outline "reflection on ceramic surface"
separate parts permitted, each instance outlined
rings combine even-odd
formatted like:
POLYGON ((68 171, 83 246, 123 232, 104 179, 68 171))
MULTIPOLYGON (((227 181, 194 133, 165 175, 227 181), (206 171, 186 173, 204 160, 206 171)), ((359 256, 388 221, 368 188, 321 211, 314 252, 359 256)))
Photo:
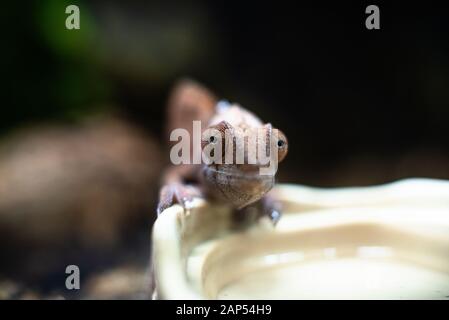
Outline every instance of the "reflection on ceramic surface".
POLYGON ((178 205, 167 209, 156 222, 153 232, 153 243, 158 297, 168 299, 382 299, 449 299, 449 182, 423 179, 413 179, 382 186, 344 189, 319 189, 289 185, 279 185, 272 193, 284 204, 284 216, 274 230, 266 221, 242 230, 233 228, 227 208, 210 206, 199 200, 195 202, 193 209, 186 215, 178 205))

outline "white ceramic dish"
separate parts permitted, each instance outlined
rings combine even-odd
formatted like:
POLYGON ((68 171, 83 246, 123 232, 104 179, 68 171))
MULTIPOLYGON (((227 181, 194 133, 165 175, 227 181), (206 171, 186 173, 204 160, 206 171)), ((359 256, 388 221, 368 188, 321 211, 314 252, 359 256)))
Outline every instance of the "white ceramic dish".
POLYGON ((275 229, 263 222, 244 230, 232 229, 229 211, 225 208, 209 205, 200 200, 195 200, 192 209, 185 213, 178 204, 163 212, 154 225, 153 234, 153 255, 157 285, 157 297, 165 299, 449 299, 449 182, 425 179, 409 179, 381 186, 337 189, 320 189, 294 185, 279 185, 272 192, 284 204, 284 214, 275 229))

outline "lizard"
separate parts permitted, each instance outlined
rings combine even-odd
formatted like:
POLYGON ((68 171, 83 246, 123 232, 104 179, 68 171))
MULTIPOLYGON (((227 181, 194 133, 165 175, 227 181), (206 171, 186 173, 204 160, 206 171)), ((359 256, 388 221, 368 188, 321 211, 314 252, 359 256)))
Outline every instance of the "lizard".
MULTIPOLYGON (((244 137, 238 137, 245 133, 259 131, 266 138, 255 142, 258 149, 262 146, 256 144, 266 143, 264 150, 271 150, 272 146, 277 149, 277 161, 281 162, 285 157, 288 151, 288 142, 284 133, 272 127, 271 123, 264 123, 253 113, 239 105, 220 100, 208 89, 195 81, 185 79, 178 82, 169 97, 167 109, 168 127, 168 133, 177 128, 185 128, 192 136, 192 121, 198 121, 208 129, 213 129, 224 137, 225 131, 230 132, 233 143, 231 149, 226 149, 224 142, 222 148, 223 161, 219 163, 183 164, 171 166, 163 175, 157 211, 159 216, 165 209, 176 203, 187 209, 194 197, 201 197, 214 202, 225 203, 231 206, 239 216, 244 218, 246 208, 255 208, 260 216, 267 216, 274 225, 279 221, 281 215, 278 203, 266 195, 275 184, 275 173, 261 175, 259 170, 263 165, 258 161, 252 164, 247 164, 250 151, 248 147, 248 134, 244 137), (244 157, 244 163, 238 164, 232 163, 226 164, 224 160, 227 152, 236 153, 241 150, 244 157), (235 138, 242 138, 243 144, 237 145, 235 138), (271 145, 272 138, 278 139, 271 145)), ((202 137, 201 144, 202 150, 215 142, 215 136, 202 137)))
MULTIPOLYGON (((227 164, 224 160, 223 163, 182 164, 170 166, 163 174, 157 209, 158 217, 166 209, 177 203, 187 210, 194 197, 201 197, 214 202, 225 203, 233 208, 237 223, 250 215, 249 221, 263 217, 268 217, 274 227, 281 217, 281 211, 278 203, 266 194, 274 187, 274 173, 260 175, 261 163, 249 164, 245 161, 241 164, 227 164)), ((286 136, 279 129, 274 129, 270 123, 265 124, 256 115, 237 104, 231 104, 220 100, 208 89, 199 83, 186 79, 180 81, 174 88, 169 96, 167 110, 167 135, 179 128, 185 129, 192 136, 192 121, 199 121, 210 129, 214 129, 223 135, 227 131, 233 134, 233 141, 245 132, 259 130, 266 136, 265 143, 273 141, 273 137, 277 139, 273 145, 276 149, 277 161, 283 161, 288 151, 288 142, 286 136)), ((150 282, 146 287, 146 292, 154 298, 156 297, 156 286, 154 270, 154 264, 151 260, 148 272, 150 282)), ((249 157, 248 139, 244 137, 239 137, 243 139, 243 145, 232 144, 231 152, 236 153, 238 148, 243 148, 244 161, 249 157)), ((201 138, 201 148, 205 148, 215 142, 212 135, 201 138)), ((226 147, 222 145, 222 158, 226 157, 226 147)), ((260 141, 256 140, 256 150, 259 146, 260 141)))

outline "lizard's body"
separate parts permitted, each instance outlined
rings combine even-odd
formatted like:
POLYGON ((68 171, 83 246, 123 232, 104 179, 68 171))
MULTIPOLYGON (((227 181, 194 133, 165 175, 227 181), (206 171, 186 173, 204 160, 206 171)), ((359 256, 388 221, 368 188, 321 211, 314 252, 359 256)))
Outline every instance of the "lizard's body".
MULTIPOLYGON (((161 190, 158 214, 175 202, 185 206, 192 197, 199 196, 215 201, 226 203, 239 210, 262 199, 274 184, 274 174, 261 175, 259 171, 261 164, 247 164, 249 150, 245 149, 244 154, 245 160, 243 164, 220 164, 179 165, 169 168, 163 178, 163 186, 161 190)), ((168 109, 168 127, 170 131, 177 128, 183 128, 192 133, 192 121, 200 120, 203 128, 212 128, 220 131, 229 130, 236 136, 240 135, 244 132, 259 130, 271 137, 274 130, 270 124, 264 124, 257 116, 240 106, 220 102, 205 88, 191 81, 184 81, 176 86, 170 99, 168 109)), ((277 148, 280 162, 285 156, 288 148, 286 138, 280 131, 276 131, 279 144, 277 148)), ((276 223, 280 213, 266 212, 272 219, 276 223)), ((235 143, 232 150, 223 150, 223 161, 226 152, 232 151, 235 153, 238 147, 235 143)), ((274 210, 274 208, 266 208, 268 203, 264 203, 262 208, 266 211, 274 210)), ((202 140, 202 148, 210 142, 202 140)))
MULTIPOLYGON (((257 207, 256 217, 267 216, 275 225, 280 217, 280 211, 275 202, 266 196, 267 192, 274 186, 274 172, 270 175, 261 175, 259 171, 261 164, 248 164, 245 160, 244 164, 184 164, 170 166, 164 174, 162 180, 162 186, 157 211, 160 215, 165 209, 177 202, 186 208, 193 197, 203 197, 208 200, 225 203, 234 208, 237 217, 245 219, 252 211, 246 211, 246 207, 257 207)), ((175 87, 169 101, 168 108, 168 132, 180 128, 187 129, 192 137, 192 122, 200 120, 203 127, 213 128, 221 131, 230 129, 235 136, 241 135, 243 131, 261 130, 271 137, 273 130, 270 124, 265 124, 252 113, 237 105, 218 103, 218 99, 205 88, 191 81, 183 81, 175 87)), ((285 137, 279 130, 279 135, 276 135, 277 143, 277 159, 281 160, 286 156, 288 145, 285 137)), ((150 284, 147 288, 154 294, 155 285, 154 272, 154 264, 150 263, 150 284)), ((244 150, 244 157, 246 161, 250 151, 246 150, 247 144, 245 139, 244 150)), ((211 142, 203 138, 200 145, 204 147, 211 142)), ((238 147, 235 143, 231 151, 236 152, 238 147)), ((227 151, 223 152, 223 159, 227 151)))

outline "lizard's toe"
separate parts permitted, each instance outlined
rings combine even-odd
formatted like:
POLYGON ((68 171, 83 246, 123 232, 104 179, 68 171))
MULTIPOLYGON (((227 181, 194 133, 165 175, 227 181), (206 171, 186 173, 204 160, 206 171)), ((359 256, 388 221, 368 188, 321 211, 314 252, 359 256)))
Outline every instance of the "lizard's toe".
POLYGON ((168 185, 166 185, 161 189, 159 197, 159 202, 157 208, 157 215, 161 214, 164 210, 173 205, 174 199, 174 191, 172 186, 168 185))
POLYGON ((165 186, 161 189, 159 201, 157 209, 157 215, 161 214, 164 210, 175 204, 179 204, 186 210, 190 209, 192 206, 194 196, 195 197, 202 197, 202 194, 198 188, 190 185, 184 185, 176 183, 177 184, 173 184, 165 186))
POLYGON ((268 215, 268 216, 270 220, 273 224, 273 226, 276 226, 281 217, 281 215, 280 211, 273 209, 268 215))

